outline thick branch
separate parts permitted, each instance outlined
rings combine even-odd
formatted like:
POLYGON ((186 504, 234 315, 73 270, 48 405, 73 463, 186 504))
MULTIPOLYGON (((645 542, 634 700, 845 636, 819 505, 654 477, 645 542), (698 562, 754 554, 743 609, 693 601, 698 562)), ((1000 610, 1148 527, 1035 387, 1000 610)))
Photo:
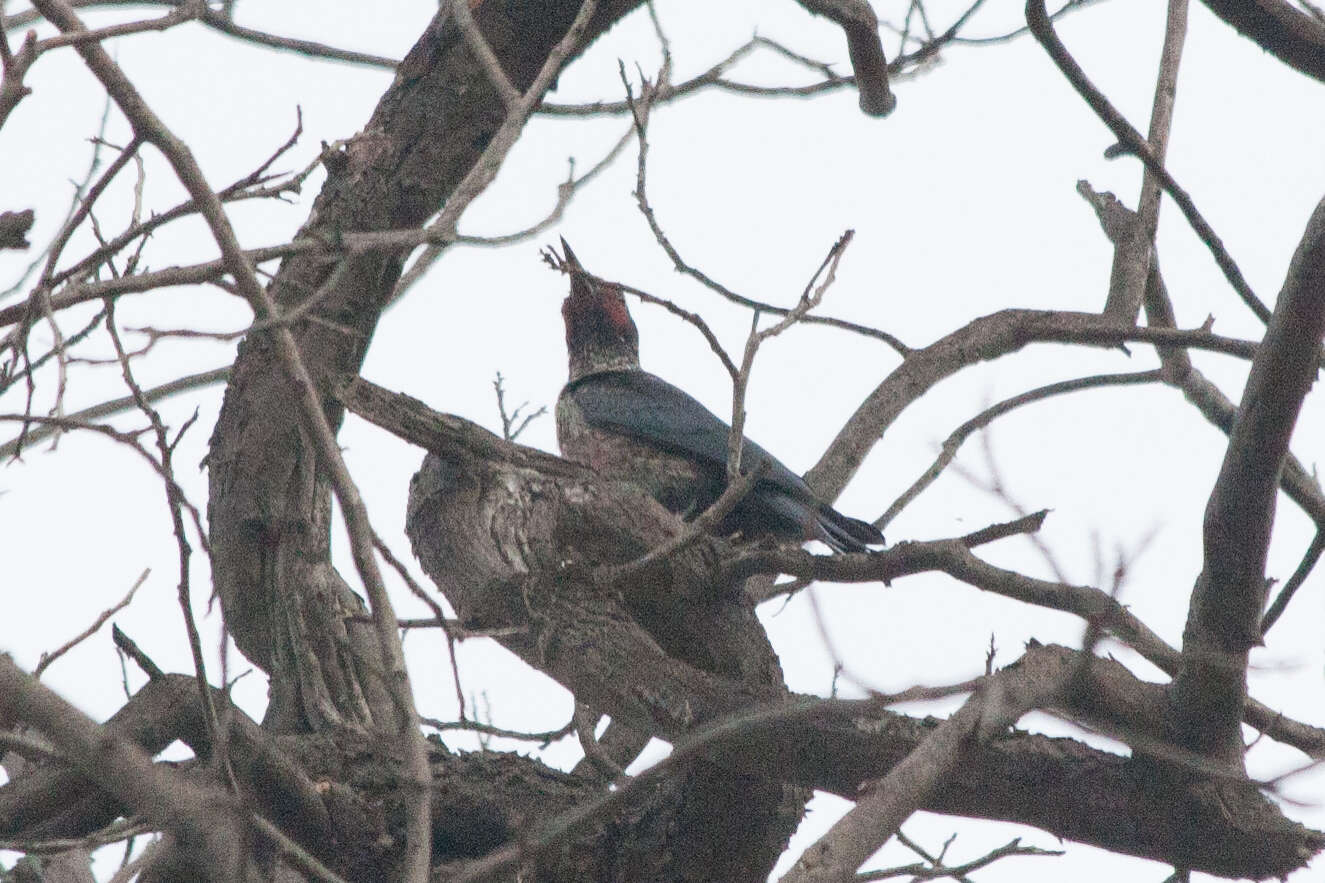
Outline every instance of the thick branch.
POLYGON ((1176 678, 1174 696, 1179 738, 1192 748, 1240 765, 1243 748, 1239 729, 1246 692, 1246 665, 1249 648, 1260 643, 1260 620, 1266 597, 1265 567, 1281 470, 1302 403, 1317 374, 1325 325, 1325 204, 1323 200, 1314 212, 1293 259, 1263 343, 1255 358, 1232 429, 1226 455, 1205 512, 1203 569, 1193 592, 1184 636, 1183 663, 1176 678))
MULTIPOLYGON (((1227 435, 1231 431, 1238 407, 1193 364, 1189 353, 1180 347, 1157 346, 1157 351, 1162 367, 1161 372, 1164 382, 1179 389, 1204 418, 1227 435)), ((1325 498, 1317 481, 1291 452, 1285 459, 1281 480, 1281 488, 1321 529, 1325 529, 1325 498)), ((1077 188, 1095 209, 1106 234, 1118 250, 1123 247, 1131 229, 1138 221, 1138 216, 1107 192, 1096 193, 1083 181, 1077 188)), ((1157 260, 1151 259, 1145 289, 1145 306, 1148 324, 1157 328, 1175 328, 1175 320, 1172 306, 1157 260)))
MULTIPOLYGON (((238 646, 274 677, 273 718, 286 728, 369 721, 394 713, 382 693, 373 638, 356 619, 362 607, 328 559, 329 476, 291 416, 298 412, 291 385, 276 367, 275 338, 266 333, 250 335, 241 347, 209 454, 210 514, 216 586, 238 646)), ((444 201, 454 214, 464 202, 456 193, 493 171, 476 168, 507 120, 507 109, 454 23, 444 11, 434 20, 406 58, 364 130, 327 161, 329 175, 303 239, 339 242, 343 237, 419 227, 444 201)), ((318 301, 291 331, 316 383, 359 365, 400 270, 404 249, 351 253, 336 262, 310 252, 285 259, 271 289, 282 313, 297 308, 318 291, 318 301)), ((479 27, 515 89, 528 90, 580 10, 579 2, 550 4, 486 4, 474 11, 479 27)), ((624 1, 600 4, 588 28, 588 38, 602 32, 635 4, 624 1)), ((343 412, 333 400, 322 402, 329 424, 337 428, 343 412)))
POLYGON ((965 367, 1012 353, 1031 343, 1048 342, 1109 346, 1131 341, 1192 346, 1250 358, 1256 345, 1213 335, 1204 330, 1180 331, 1165 329, 1122 327, 1093 313, 1010 309, 979 318, 928 346, 911 352, 874 390, 847 421, 818 463, 806 475, 806 480, 821 495, 831 500, 845 487, 875 443, 905 408, 925 394, 931 387, 965 367))
POLYGON ((887 116, 896 107, 897 101, 890 88, 888 73, 888 64, 878 33, 878 20, 868 0, 797 0, 807 10, 826 17, 843 28, 847 38, 849 54, 859 95, 859 104, 862 111, 871 116, 887 116))
MULTIPOLYGON (((365 505, 349 473, 335 440, 335 430, 322 407, 313 378, 300 353, 298 344, 289 327, 277 326, 268 336, 276 355, 276 364, 294 399, 292 411, 319 457, 321 469, 334 490, 343 512, 355 564, 371 602, 383 684, 392 701, 391 715, 379 714, 379 725, 389 723, 408 748, 415 785, 406 791, 414 804, 407 823, 406 868, 402 878, 413 883, 426 878, 428 863, 429 796, 427 759, 395 619, 372 548, 372 532, 365 505)), ((158 147, 198 207, 218 246, 227 269, 257 319, 269 321, 277 317, 276 302, 258 280, 240 245, 220 199, 207 182, 191 151, 150 108, 131 81, 98 43, 77 43, 74 48, 133 125, 136 136, 158 147)), ((34 0, 34 6, 65 34, 78 34, 87 30, 64 0, 34 0)))
MULTIPOLYGON (((435 451, 413 483, 407 527, 420 559, 469 627, 501 629, 499 641, 617 722, 679 743, 718 728, 701 752, 712 762, 754 777, 785 778, 855 798, 860 783, 880 777, 924 739, 931 725, 882 711, 876 702, 828 703, 804 697, 793 703, 741 672, 739 644, 729 644, 707 671, 691 663, 718 646, 711 616, 729 590, 719 570, 730 554, 724 542, 705 537, 630 584, 617 587, 630 602, 604 591, 596 575, 602 566, 632 560, 685 528, 637 488, 598 481, 590 473, 544 472, 529 466, 548 455, 486 459, 448 429, 426 445, 435 451)), ((1238 867, 1243 874, 1250 855, 1270 841, 1277 866, 1297 866, 1315 836, 1294 827, 1245 785, 1220 785, 1219 798, 1195 785, 1175 787, 1139 763, 1094 752, 1070 741, 1017 736, 985 746, 966 761, 925 808, 944 812, 1021 821, 1107 848, 1203 867, 1238 867), (1141 829, 1124 821, 1131 816, 1152 821, 1141 829)), ((1119 666, 1100 673, 1114 686, 1091 685, 1072 706, 1074 716, 1108 719, 1124 733, 1144 730, 1152 740, 1163 737, 1163 688, 1139 684, 1119 666)), ((424 424, 389 414, 396 405, 411 410, 408 402, 355 380, 341 392, 354 410, 386 426, 414 422, 416 439, 424 424)), ((1063 591, 1058 585, 1031 581, 1024 588, 1049 595, 1063 591)), ((1079 590, 1086 605, 1106 595, 1079 590)), ((863 567, 868 556, 839 556, 863 567)), ((490 435, 486 446, 507 444, 490 435)))
POLYGON ((1223 20, 1288 66, 1319 80, 1325 81, 1325 24, 1283 0, 1203 0, 1206 6, 1223 20))
POLYGON ((18 669, 8 656, 0 656, 0 718, 26 723, 46 736, 80 771, 160 829, 174 834, 175 857, 195 880, 224 882, 239 879, 247 858, 242 848, 244 840, 239 809, 223 792, 199 786, 173 771, 157 766, 135 744, 106 732, 103 728, 32 677, 18 669))
MULTIPOLYGON (((784 883, 826 883, 849 878, 918 808, 931 801, 963 758, 969 745, 1000 734, 1027 712, 1046 703, 1069 684, 1075 673, 1070 669, 1060 669, 1055 676, 1045 679, 1033 660, 1026 659, 987 679, 980 689, 966 701, 960 710, 933 730, 920 745, 890 770, 887 776, 865 787, 855 807, 804 853, 784 879, 784 883)), ((1032 648, 1027 658, 1040 651, 1032 648)))

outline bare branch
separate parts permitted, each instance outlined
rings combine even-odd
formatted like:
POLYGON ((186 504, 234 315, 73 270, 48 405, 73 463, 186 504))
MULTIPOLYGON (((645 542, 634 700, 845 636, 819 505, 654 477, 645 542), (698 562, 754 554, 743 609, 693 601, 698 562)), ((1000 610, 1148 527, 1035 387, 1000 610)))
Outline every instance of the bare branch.
POLYGON ((624 564, 600 568, 594 576, 606 586, 611 587, 636 577, 650 567, 692 544, 701 537, 711 532, 750 492, 765 475, 771 464, 766 460, 755 468, 730 480, 720 496, 694 520, 686 524, 685 528, 668 541, 650 550, 642 556, 624 564))
MULTIPOLYGON (((1019 837, 978 858, 956 865, 944 865, 944 855, 932 856, 910 841, 902 831, 897 830, 897 840, 919 854, 929 864, 916 864, 877 871, 863 872, 855 876, 855 883, 870 883, 902 876, 909 877, 912 881, 951 878, 963 883, 970 883, 966 875, 1008 857, 1033 856, 1060 856, 1064 854, 1064 850, 1048 850, 1031 846, 1022 846, 1019 837)), ((955 838, 955 833, 945 845, 945 850, 955 838)))
POLYGON ((217 31, 244 41, 320 59, 394 70, 399 63, 396 59, 358 51, 339 48, 313 41, 272 34, 238 25, 229 16, 208 7, 200 19, 203 23, 217 31))
POLYGON ((575 723, 573 719, 559 729, 540 732, 527 732, 507 729, 473 720, 465 719, 449 722, 425 717, 421 719, 424 724, 440 731, 460 730, 479 733, 489 736, 539 743, 543 747, 568 736, 575 730, 575 723))
POLYGON ((465 698, 457 663, 456 645, 461 636, 458 630, 453 629, 440 606, 413 578, 408 569, 392 552, 380 536, 374 535, 374 543, 378 552, 397 573, 412 593, 433 610, 435 624, 440 625, 447 639, 448 655, 459 712, 462 720, 465 716, 465 698))
POLYGON ((499 416, 501 421, 503 438, 507 441, 515 441, 528 427, 532 421, 547 413, 547 406, 542 406, 521 416, 524 409, 528 407, 529 402, 524 402, 515 408, 513 412, 508 412, 505 401, 504 379, 501 373, 497 372, 493 384, 499 416))
MULTIPOLYGON (((0 849, 10 849, 38 855, 57 854, 76 849, 88 850, 111 844, 156 830, 155 827, 137 820, 121 819, 111 823, 101 830, 80 838, 47 838, 28 840, 0 840, 0 849)), ((51 755, 53 759, 60 759, 58 755, 51 755)), ((7 738, 1 734, 0 738, 7 738)))
MULTIPOLYGON (((229 377, 230 367, 226 366, 173 380, 141 392, 144 400, 149 404, 153 404, 177 394, 222 383, 229 377)), ((68 416, 68 420, 75 423, 87 423, 133 409, 136 405, 135 396, 130 395, 86 408, 68 416)), ((35 444, 57 432, 56 426, 45 424, 28 431, 24 441, 26 445, 35 444)), ((0 445, 0 460, 18 454, 20 440, 16 438, 0 445)))
POLYGON ((1026 17, 1031 31, 1069 82, 1107 126, 1128 152, 1137 156, 1154 175, 1177 205, 1191 226, 1210 251, 1230 285, 1253 313, 1264 322, 1269 322, 1270 311, 1252 290, 1218 235, 1199 212, 1191 198, 1177 183, 1165 168, 1150 146, 1089 80, 1058 38, 1047 15, 1043 0, 1027 0, 1026 17))
POLYGON ((117 649, 123 654, 134 661, 150 680, 158 680, 166 677, 166 673, 124 632, 116 625, 112 625, 112 639, 117 649))
POLYGON ((157 18, 118 24, 106 27, 74 33, 69 32, 39 41, 37 45, 38 53, 57 48, 93 42, 98 42, 117 37, 147 32, 163 31, 199 17, 205 4, 191 0, 183 0, 170 12, 157 18))
MULTIPOLYGON (((1030 32, 1030 28, 1024 25, 1010 31, 1000 34, 982 37, 954 36, 951 42, 958 44, 973 45, 977 46, 1002 44, 1010 42, 1030 32)), ((1103 2, 1105 0, 1066 0, 1061 7, 1049 16, 1050 20, 1056 22, 1061 18, 1075 11, 1103 2)))
MULTIPOLYGON (((327 466, 346 521, 355 562, 372 603, 382 656, 388 667, 385 680, 401 713, 401 728, 416 786, 404 790, 409 807, 403 880, 422 881, 427 876, 430 782, 426 751, 414 706, 394 615, 373 555, 371 527, 364 504, 347 470, 315 386, 289 329, 279 327, 272 334, 281 363, 299 389, 302 415, 327 466)), ((197 202, 220 249, 223 261, 259 320, 266 320, 278 315, 272 298, 258 281, 216 194, 212 191, 191 152, 150 109, 129 79, 99 44, 91 43, 74 47, 134 125, 136 134, 155 145, 166 157, 190 196, 197 202)), ((35 0, 34 6, 63 32, 79 32, 86 29, 64 0, 35 0)))
POLYGON ((78 205, 65 221, 54 238, 46 255, 46 265, 41 274, 41 285, 49 286, 69 238, 87 218, 110 184, 138 153, 138 148, 143 146, 143 139, 136 135, 128 144, 119 151, 106 170, 79 200, 78 205))
MULTIPOLYGON (((190 563, 192 552, 185 530, 183 514, 185 501, 174 475, 173 464, 174 444, 170 440, 160 415, 147 400, 135 378, 116 325, 113 302, 107 301, 106 326, 120 363, 122 376, 138 409, 148 419, 156 444, 166 497, 166 501, 178 552, 178 571, 177 598, 184 621, 204 715, 217 751, 217 757, 230 782, 235 782, 225 752, 225 732, 212 699, 200 637, 192 607, 190 581, 190 563)), ((206 536, 198 524, 199 540, 206 546, 206 536)))
POLYGON ((29 31, 19 49, 16 53, 10 51, 6 35, 0 31, 0 45, 4 51, 0 58, 3 62, 3 77, 0 81, 0 128, 4 124, 8 116, 23 98, 32 93, 32 89, 24 84, 23 79, 29 69, 38 56, 36 35, 35 31, 29 31))
MULTIPOLYGON (((647 165, 648 149, 647 130, 650 111, 658 91, 657 87, 645 82, 640 100, 635 99, 622 67, 622 79, 627 91, 626 106, 631 109, 639 144, 635 195, 638 207, 660 246, 672 261, 677 271, 690 276, 711 290, 728 300, 762 313, 785 316, 797 308, 783 308, 760 302, 736 293, 683 259, 658 221, 647 195, 647 165)), ((808 322, 820 322, 883 340, 900 353, 906 354, 910 350, 892 335, 842 320, 810 316, 802 309, 802 320, 808 322)), ((729 371, 735 379, 737 372, 729 367, 729 371)))
MULTIPOLYGON (((272 34, 238 25, 234 21, 228 10, 216 10, 206 6, 200 17, 201 22, 216 31, 243 41, 304 55, 313 58, 388 69, 394 69, 399 63, 396 59, 330 46, 312 41, 272 34)), ((191 5, 189 0, 71 0, 69 6, 74 9, 87 7, 128 5, 133 6, 149 5, 177 8, 191 5)), ((6 17, 6 28, 15 28, 38 21, 39 13, 34 7, 6 17)))
POLYGON ((878 20, 867 0, 797 0, 809 11, 827 17, 843 28, 847 38, 849 53, 859 94, 859 106, 867 115, 883 117, 888 115, 896 106, 896 98, 891 91, 888 78, 888 64, 878 33, 878 20))
POLYGON ((198 786, 169 768, 158 766, 136 746, 113 735, 30 676, 19 670, 7 656, 0 655, 0 713, 7 719, 24 721, 45 735, 78 770, 118 798, 160 830, 176 832, 180 856, 196 879, 222 881, 239 879, 246 858, 243 853, 244 836, 238 829, 237 809, 222 793, 198 786))
POLYGON ((782 881, 789 883, 814 883, 849 879, 862 864, 889 839, 899 826, 938 791, 960 760, 967 741, 985 741, 1012 725, 1026 712, 1050 703, 1068 684, 1070 672, 1047 677, 1026 657, 1018 664, 988 678, 980 690, 971 696, 958 712, 934 729, 923 743, 892 768, 884 778, 865 785, 855 806, 813 845, 808 848, 782 881))
MULTIPOLYGON (((1155 348, 1161 363, 1164 382, 1178 389, 1206 420, 1227 435, 1231 430, 1237 410, 1236 405, 1192 363, 1190 355, 1183 349, 1161 345, 1155 348)), ((1315 478, 1290 451, 1285 460, 1281 480, 1283 491, 1316 523, 1318 530, 1325 527, 1325 496, 1315 478)), ((1109 192, 1097 193, 1084 181, 1078 183, 1078 190, 1094 208, 1107 235, 1117 247, 1124 242, 1135 222, 1135 215, 1109 192)), ((1148 323, 1154 328, 1175 328, 1175 318, 1156 256, 1152 255, 1145 290, 1145 306, 1148 323)))
POLYGON ((43 653, 33 672, 33 676, 39 678, 48 667, 69 651, 98 631, 111 616, 128 606, 137 591, 146 580, 151 571, 148 567, 140 575, 123 598, 97 616, 91 625, 81 633, 50 653, 43 653))
POLYGON ((1288 604, 1314 568, 1325 549, 1325 529, 1318 528, 1313 540, 1298 566, 1267 611, 1261 621, 1261 634, 1264 635, 1282 615, 1288 604))
MULTIPOLYGON (((555 203, 545 216, 533 224, 511 233, 482 236, 456 233, 453 244, 480 247, 501 247, 534 238, 561 221, 567 208, 577 193, 612 164, 636 133, 631 125, 613 146, 584 174, 576 178, 574 158, 570 161, 567 179, 558 185, 555 203)), ((426 246, 403 273, 390 294, 388 303, 392 305, 406 294, 441 256, 452 243, 431 243, 426 246)))
POLYGON ((1049 384, 1004 400, 988 408, 956 428, 941 445, 939 454, 931 465, 889 507, 873 524, 882 530, 908 505, 934 481, 953 460, 961 446, 970 435, 985 428, 994 420, 1022 406, 1058 395, 1085 389, 1156 382, 1162 379, 1160 370, 1130 373, 1098 375, 1049 384))
POLYGON ((449 0, 448 12, 453 16, 460 31, 469 47, 487 74, 494 89, 510 113, 516 112, 523 97, 506 76, 500 62, 482 34, 470 10, 468 0, 449 0))
POLYGON ((1239 727, 1246 698, 1246 666, 1249 649, 1261 642, 1260 622, 1267 591, 1265 568, 1281 471, 1302 402, 1317 375, 1325 326, 1325 199, 1314 211, 1290 267, 1266 336, 1255 358, 1230 435, 1227 451, 1205 513, 1203 569, 1192 595, 1184 636, 1183 659, 1174 683, 1177 732, 1185 747, 1240 766, 1243 750, 1239 727))
POLYGON ((759 312, 754 313, 739 371, 733 384, 732 405, 732 419, 728 441, 727 475, 729 481, 735 480, 741 473, 741 454, 744 442, 743 432, 745 417, 745 397, 754 359, 760 346, 767 340, 778 335, 801 320, 822 302, 822 298, 835 280, 837 267, 854 234, 854 230, 847 230, 831 248, 818 269, 807 284, 796 307, 771 326, 758 331, 759 312), (815 285, 822 274, 823 281, 815 285))
POLYGON ((1092 313, 1011 309, 981 317, 924 348, 915 350, 883 380, 850 417, 817 464, 806 475, 807 482, 825 499, 832 501, 846 485, 872 447, 903 410, 941 380, 970 365, 1012 353, 1033 342, 1051 342, 1114 346, 1132 340, 1158 345, 1174 343, 1250 358, 1255 353, 1255 343, 1218 338, 1206 329, 1179 332, 1171 329, 1121 327, 1092 313))
MULTIPOLYGON (((1135 223, 1116 247, 1109 295, 1103 313, 1133 325, 1143 301, 1157 227, 1161 192, 1161 183, 1151 166, 1145 166, 1135 223)), ((1166 157, 1176 92, 1176 84, 1186 31, 1188 0, 1169 0, 1165 35, 1156 82, 1147 142, 1157 162, 1162 165, 1166 157)))
POLYGON ((1291 68, 1316 79, 1325 81, 1325 21, 1303 12, 1284 0, 1202 0, 1208 8, 1226 22, 1291 68))

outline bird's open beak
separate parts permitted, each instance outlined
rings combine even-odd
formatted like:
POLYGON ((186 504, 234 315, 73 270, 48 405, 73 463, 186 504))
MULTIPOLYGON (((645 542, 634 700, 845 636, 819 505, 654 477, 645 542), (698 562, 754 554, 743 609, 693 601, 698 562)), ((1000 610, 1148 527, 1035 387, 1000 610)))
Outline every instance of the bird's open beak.
POLYGON ((561 237, 560 240, 563 248, 564 256, 563 260, 569 267, 575 270, 584 271, 576 256, 564 237, 561 237))

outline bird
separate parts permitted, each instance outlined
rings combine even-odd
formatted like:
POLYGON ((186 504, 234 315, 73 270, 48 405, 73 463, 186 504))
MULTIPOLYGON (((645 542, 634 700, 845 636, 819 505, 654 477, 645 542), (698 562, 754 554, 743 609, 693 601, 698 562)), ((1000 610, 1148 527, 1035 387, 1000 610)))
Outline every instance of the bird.
MULTIPOLYGON (((569 379, 559 395, 556 408, 557 439, 563 456, 611 479, 623 480, 639 486, 670 511, 688 520, 706 510, 726 488, 730 425, 684 391, 640 367, 638 332, 620 286, 588 275, 563 236, 561 258, 549 250, 549 262, 570 275, 570 292, 562 304, 569 364, 569 379)), ((874 525, 842 514, 815 495, 805 481, 757 443, 745 437, 741 452, 741 470, 763 470, 753 487, 717 528, 718 534, 750 540, 818 540, 840 553, 865 552, 885 539, 874 525)))

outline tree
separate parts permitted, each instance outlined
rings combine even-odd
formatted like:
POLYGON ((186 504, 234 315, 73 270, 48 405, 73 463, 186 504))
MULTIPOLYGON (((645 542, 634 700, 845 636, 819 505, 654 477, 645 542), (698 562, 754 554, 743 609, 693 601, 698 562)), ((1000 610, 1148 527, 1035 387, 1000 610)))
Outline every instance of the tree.
MULTIPOLYGON (((767 221, 717 210, 698 182, 667 177, 666 115, 681 97, 722 90, 778 96, 852 94, 860 109, 832 105, 833 121, 904 133, 935 106, 905 90, 994 65, 992 52, 955 54, 984 13, 908 5, 895 35, 862 3, 803 2, 848 49, 850 78, 782 43, 759 37, 692 77, 673 74, 706 20, 672 32, 668 17, 631 2, 443 4, 401 62, 241 27, 230 8, 175 2, 157 19, 118 19, 89 33, 67 0, 43 0, 5 20, 7 35, 45 20, 52 35, 5 44, 0 123, 13 128, 53 96, 37 76, 48 60, 77 58, 111 99, 99 146, 110 162, 89 175, 64 222, 47 223, 51 242, 3 305, 8 473, 95 456, 78 439, 97 434, 143 462, 167 515, 192 672, 171 671, 154 633, 116 632, 116 646, 138 669, 111 719, 99 725, 10 659, 0 660, 0 718, 11 781, 0 789, 0 837, 29 855, 11 875, 87 876, 86 849, 150 831, 165 835, 137 856, 140 879, 382 879, 753 880, 768 877, 814 788, 855 804, 787 870, 785 880, 849 879, 918 810, 1020 823, 1122 854, 1225 877, 1285 876, 1305 866, 1325 840, 1273 797, 1295 785, 1249 772, 1242 727, 1254 727, 1284 769, 1325 752, 1309 703, 1269 706, 1247 689, 1253 647, 1278 640, 1312 594, 1293 602, 1325 545, 1315 539, 1294 569, 1270 543, 1280 489, 1313 529, 1325 522, 1325 496, 1288 446, 1319 363, 1325 308, 1325 209, 1306 222, 1272 308, 1199 208, 1205 189, 1184 190, 1178 142, 1164 166, 1187 4, 1171 2, 1149 134, 1143 139, 1077 64, 1057 32, 1099 10, 1052 22, 1039 0, 1026 7, 1028 33, 1000 39, 1037 58, 1039 83, 1068 84, 1116 140, 1116 161, 1143 170, 1136 210, 1081 183, 1113 261, 1105 296, 1075 310, 1033 308, 1037 298, 990 284, 997 311, 957 319, 904 288, 856 322, 831 317, 857 254, 920 247, 902 228, 814 240, 822 218, 787 213, 808 268, 778 306, 744 297, 764 276, 724 288, 724 249, 755 247, 727 229, 767 221), (494 180, 533 116, 610 116, 612 157, 633 142, 637 161, 618 163, 651 234, 651 258, 704 285, 703 319, 648 290, 650 274, 604 247, 575 245, 589 268, 690 319, 688 346, 719 351, 730 373, 735 415, 757 419, 784 388, 751 386, 785 366, 857 397, 807 482, 836 499, 905 410, 925 408, 957 424, 939 381, 1042 341, 1070 345, 1046 362, 1065 382, 1036 381, 963 423, 935 462, 883 516, 895 545, 880 554, 831 556, 716 537, 674 518, 643 494, 515 441, 527 423, 498 396, 504 438, 358 376, 394 302, 410 305, 472 244, 504 244, 457 233, 461 215, 494 180), (1060 515, 984 516, 1014 499, 1006 478, 1061 480, 1043 441, 1000 448, 967 487, 943 477, 961 441, 1015 409, 1048 398, 1065 410, 1098 387, 1164 384, 1215 429, 1217 457, 1163 465, 1200 476, 1201 490, 1168 495, 1205 526, 1162 541, 1193 586, 1149 608, 1134 592, 1147 575, 1139 547, 1100 563, 1094 587, 1074 583, 1048 538, 1042 560, 1001 551, 1060 515), (394 72, 359 134, 322 147, 305 173, 273 175, 302 132, 226 188, 170 113, 171 89, 103 49, 110 39, 165 29, 160 41, 198 37, 199 26, 262 45, 394 72), (853 599, 928 572, 950 585, 1074 616, 1071 647, 1046 625, 1023 653, 992 647, 974 680, 921 669, 884 691, 837 642, 810 579, 853 599), (515 751, 464 751, 424 735, 416 699, 435 700, 434 673, 453 682, 458 726, 493 738, 512 734, 477 720, 465 684, 481 664, 460 647, 488 638, 574 694, 572 723, 533 744, 576 733, 585 758, 570 773, 515 751), (544 101, 568 63, 617 24, 657 35, 658 68, 621 64, 597 106, 544 101), (843 691, 790 689, 770 611, 787 594, 804 613, 797 628, 829 653, 843 691), (1250 325, 1212 294, 1200 299, 1183 259, 1177 286, 1156 221, 1162 192, 1200 249, 1258 321, 1250 325), (207 452, 206 517, 181 464, 200 433, 162 399, 226 378, 207 452), (249 249, 248 201, 296 194, 314 174, 326 177, 301 229, 275 246, 249 249), (231 683, 233 659, 197 626, 193 609, 214 592, 228 639, 266 679, 266 704, 231 683), (119 373, 129 398, 78 410, 63 399, 101 359, 119 373), (386 577, 397 578, 432 612, 417 621, 450 655, 403 640, 386 577), (1034 709, 1116 739, 1126 751, 1012 728, 1034 709), (756 54, 811 71, 810 85, 749 85, 731 72, 756 54), (242 338, 229 369, 187 375, 188 342, 242 338), (414 462, 428 450, 403 508, 403 480, 365 502, 382 457, 414 462), (778 358, 793 331, 834 334, 834 357, 778 358), (173 208, 143 213, 142 190, 163 178, 182 187, 173 208), (400 517, 432 587, 410 574, 389 519, 400 517), (898 702, 955 698, 942 721, 896 712, 898 702), (653 736, 674 746, 668 760, 623 778, 653 736), (949 510, 940 527, 893 517, 936 500, 949 510), (1151 369, 1088 374, 1123 348, 1151 369), (134 207, 122 233, 104 232, 114 198, 134 207), (1218 304, 1219 326, 1179 323, 1178 315, 1218 304), (740 358, 721 352, 750 317, 756 321, 740 358), (55 430, 67 433, 56 459, 33 452, 55 430), (187 761, 153 760, 176 739, 192 750, 187 761), (1161 615, 1186 611, 1180 649, 1161 615), (197 287, 212 286, 228 299, 215 315, 197 287), (208 245, 172 234, 201 220, 208 245), (361 461, 351 437, 389 446, 361 461), (677 226, 682 191, 695 227, 677 226), (230 302, 250 313, 234 334, 230 302), (1203 353, 1242 360, 1236 374, 1203 353), (342 425, 346 409, 376 425, 342 425), (182 326, 169 308, 194 303, 182 326)), ((1278 59, 1255 62, 1296 87, 1316 77, 1323 23, 1308 7, 1207 5, 1278 59)), ((490 256, 425 322, 518 354, 514 324, 467 319, 488 298, 508 317, 537 295, 494 287, 500 261, 490 256)), ((993 163, 986 194, 1011 221, 944 242, 945 256, 1021 251, 1046 218, 1015 215, 993 163)), ((877 195, 909 171, 874 140, 860 157, 835 140, 828 166, 850 157, 859 188, 877 195)), ((588 188, 599 166, 562 184, 550 215, 516 241, 550 233, 572 201, 601 200, 617 224, 627 202, 588 188)), ((807 202, 820 175, 814 167, 783 168, 757 186, 807 202)), ((456 388, 479 372, 441 359, 436 344, 411 350, 412 381, 439 362, 456 388)), ((23 251, 35 217, 16 203, 0 221, 4 245, 23 251)), ((967 137, 941 146, 974 165, 998 155, 999 145, 967 137)), ((1083 452, 1095 471, 1135 465, 1115 441, 1083 452)), ((974 661, 978 651, 940 620, 926 640, 974 661)), ((523 281, 535 291, 562 288, 522 244, 523 281)), ((807 120, 775 102, 758 111, 790 139, 807 120)), ((33 552, 53 586, 73 577, 79 562, 33 552)), ((1113 398, 1105 426, 1136 426, 1126 398, 1113 398)), ((793 265, 765 248, 756 253, 776 279, 793 265)), ((689 135, 709 151, 740 127, 689 135)), ((1121 543, 1122 526, 1067 512, 1121 543)), ((742 149, 746 175, 758 168, 758 132, 742 149)), ((1080 456, 1065 458, 1073 483, 1090 484, 1080 456)), ((212 133, 249 129, 249 107, 212 133)), ((916 468, 871 487, 906 489, 916 468)), ((1014 843, 974 864, 1032 852, 1014 843)), ((117 476, 74 490, 94 500, 117 476)), ((1301 525, 1290 521, 1274 542, 1296 542, 1301 525)), ((1166 430, 1156 424, 1144 440, 1157 450, 1166 430)), ((136 524, 118 542, 149 542, 136 524)))

